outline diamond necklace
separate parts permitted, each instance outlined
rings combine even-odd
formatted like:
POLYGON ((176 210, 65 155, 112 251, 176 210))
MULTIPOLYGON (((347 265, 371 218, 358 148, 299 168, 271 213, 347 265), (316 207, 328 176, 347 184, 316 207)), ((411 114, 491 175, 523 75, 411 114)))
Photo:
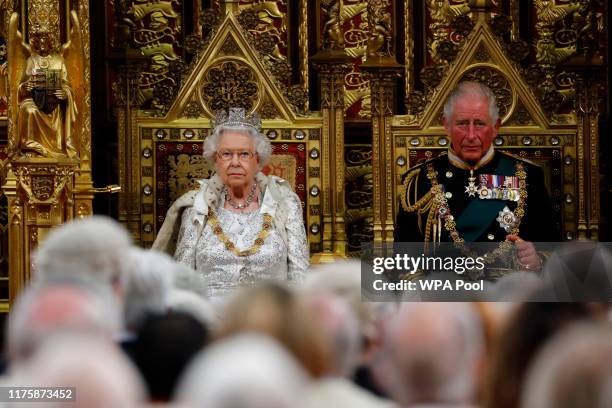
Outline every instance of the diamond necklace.
POLYGON ((246 199, 244 203, 235 203, 230 194, 227 186, 223 186, 223 192, 225 195, 225 199, 228 204, 233 208, 239 210, 246 208, 250 205, 254 198, 258 183, 254 182, 246 199))

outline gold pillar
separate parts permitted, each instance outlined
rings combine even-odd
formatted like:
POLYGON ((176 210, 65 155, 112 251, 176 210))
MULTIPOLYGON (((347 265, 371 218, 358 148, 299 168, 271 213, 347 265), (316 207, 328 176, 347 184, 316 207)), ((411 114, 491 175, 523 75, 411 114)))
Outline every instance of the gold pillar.
POLYGON ((71 159, 26 158, 12 161, 9 166, 5 184, 3 188, 8 200, 9 250, 9 300, 11 304, 30 279, 31 275, 31 267, 30 256, 38 244, 52 227, 64 223, 74 217, 74 176, 79 167, 79 160, 71 159))
POLYGON ((372 129, 372 146, 373 194, 375 198, 373 205, 374 219, 373 223, 374 243, 393 242, 394 220, 393 174, 392 176, 393 161, 391 124, 393 113, 394 90, 397 85, 396 79, 400 77, 400 73, 403 67, 398 64, 385 66, 376 66, 363 64, 362 70, 369 72, 371 91, 372 129))
POLYGON ((394 219, 393 174, 392 176, 393 160, 391 122, 393 114, 394 90, 398 85, 396 79, 400 77, 404 67, 396 62, 393 50, 393 29, 392 24, 394 12, 394 4, 388 0, 368 3, 368 9, 369 39, 367 45, 367 59, 359 68, 368 74, 370 82, 371 96, 373 193, 373 208, 374 218, 373 223, 374 243, 393 242, 394 219))
POLYGON ((119 181, 123 189, 119 197, 119 221, 123 223, 130 232, 134 241, 138 244, 142 241, 140 227, 141 216, 140 169, 132 165, 134 157, 140 154, 140 137, 136 119, 137 111, 139 104, 139 99, 137 95, 140 72, 145 60, 141 53, 135 50, 127 50, 125 56, 127 63, 120 70, 117 82, 117 107, 116 111, 118 127, 118 140, 119 168, 119 181))
POLYGON ((576 88, 577 119, 578 131, 578 161, 579 189, 580 193, 579 204, 578 238, 598 240, 599 236, 600 202, 599 175, 599 143, 598 126, 599 112, 598 81, 594 79, 593 73, 585 72, 577 75, 576 88))
POLYGON ((345 200, 344 149, 344 74, 350 68, 348 63, 351 59, 341 50, 324 50, 315 55, 312 59, 320 73, 321 93, 321 109, 323 117, 322 142, 322 150, 326 153, 322 159, 322 169, 321 173, 323 185, 322 208, 322 249, 324 254, 332 254, 342 257, 346 256, 348 244, 345 229, 345 215, 346 211, 345 200))

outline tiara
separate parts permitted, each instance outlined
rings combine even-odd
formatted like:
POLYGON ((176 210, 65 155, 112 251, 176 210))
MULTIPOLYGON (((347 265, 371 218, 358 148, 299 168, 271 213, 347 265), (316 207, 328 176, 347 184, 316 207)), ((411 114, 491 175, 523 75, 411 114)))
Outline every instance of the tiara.
POLYGON ((216 112, 213 121, 213 128, 218 126, 239 127, 249 127, 254 128, 257 132, 261 132, 262 123, 258 114, 254 112, 253 114, 247 115, 244 108, 233 107, 235 108, 229 108, 228 112, 221 110, 216 112))

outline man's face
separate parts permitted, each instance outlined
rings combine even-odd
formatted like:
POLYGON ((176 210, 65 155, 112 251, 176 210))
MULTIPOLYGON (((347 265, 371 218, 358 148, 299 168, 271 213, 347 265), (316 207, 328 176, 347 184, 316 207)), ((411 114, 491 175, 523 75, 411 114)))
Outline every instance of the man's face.
POLYGON ((454 107, 454 111, 451 118, 444 118, 443 123, 447 134, 451 140, 453 150, 458 157, 467 162, 472 163, 477 163, 486 153, 489 149, 493 140, 497 135, 500 125, 499 119, 493 124, 489 113, 487 97, 467 95, 457 100, 454 107))

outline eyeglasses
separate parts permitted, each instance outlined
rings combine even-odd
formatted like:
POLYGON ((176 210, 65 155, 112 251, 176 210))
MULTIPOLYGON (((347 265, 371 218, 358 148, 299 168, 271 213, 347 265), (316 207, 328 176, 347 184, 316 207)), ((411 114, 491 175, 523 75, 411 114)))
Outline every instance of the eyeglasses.
POLYGON ((253 159, 256 153, 249 151, 238 151, 222 150, 217 153, 217 156, 223 161, 231 161, 235 155, 239 156, 238 157, 239 161, 245 162, 253 159))

